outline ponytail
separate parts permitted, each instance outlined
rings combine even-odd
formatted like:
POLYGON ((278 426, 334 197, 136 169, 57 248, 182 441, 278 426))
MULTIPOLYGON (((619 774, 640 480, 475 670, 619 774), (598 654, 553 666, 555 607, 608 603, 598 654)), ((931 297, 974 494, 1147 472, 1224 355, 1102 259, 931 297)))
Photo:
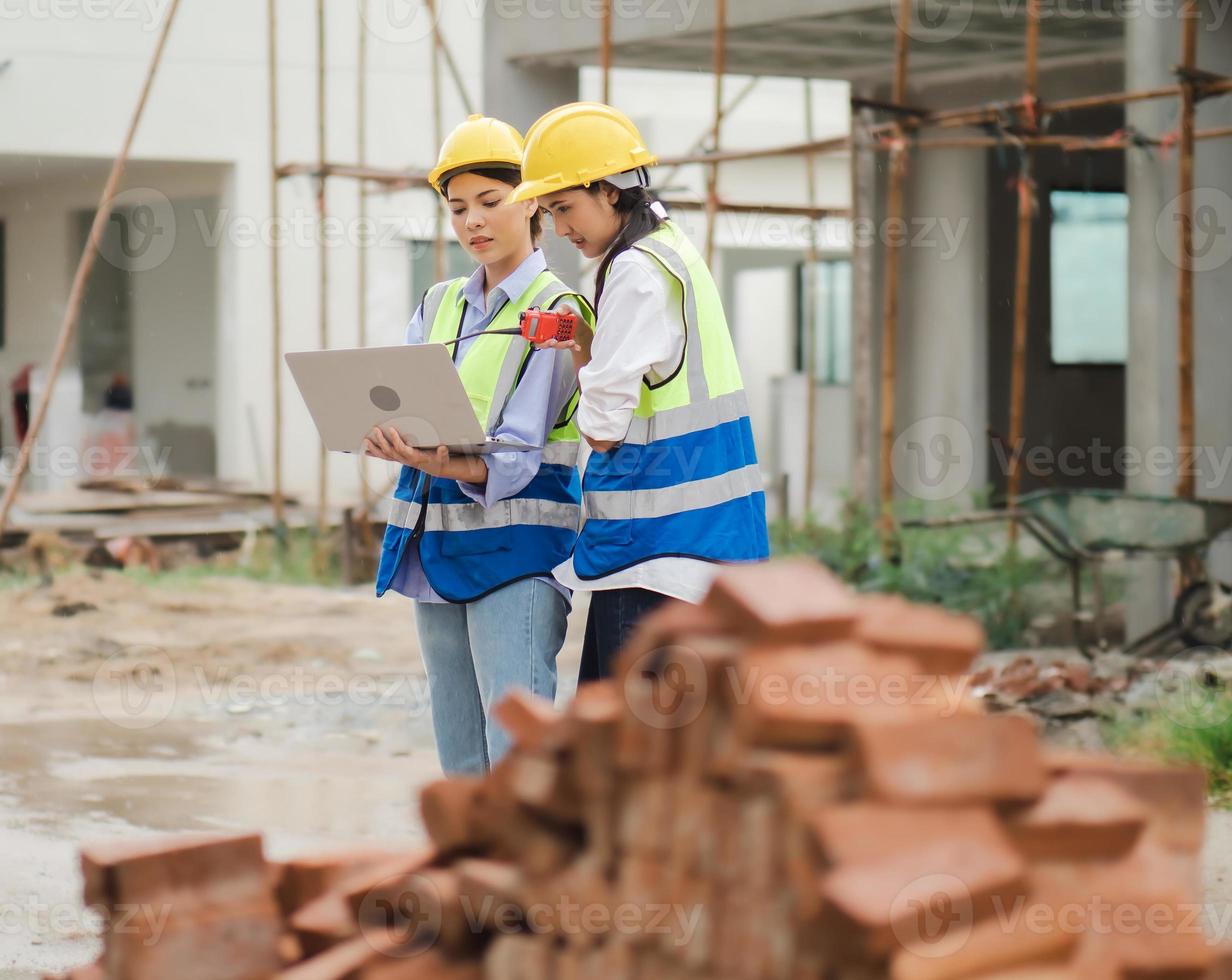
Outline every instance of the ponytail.
MULTIPOLYGON (((619 195, 614 204, 615 211, 624 218, 623 227, 602 261, 596 275, 595 308, 599 305, 609 269, 614 259, 638 241, 657 230, 665 220, 655 209, 656 205, 660 208, 657 197, 644 187, 636 186, 628 189, 619 189, 619 195)), ((614 185, 601 181, 589 185, 586 189, 591 195, 597 195, 600 190, 614 185)))

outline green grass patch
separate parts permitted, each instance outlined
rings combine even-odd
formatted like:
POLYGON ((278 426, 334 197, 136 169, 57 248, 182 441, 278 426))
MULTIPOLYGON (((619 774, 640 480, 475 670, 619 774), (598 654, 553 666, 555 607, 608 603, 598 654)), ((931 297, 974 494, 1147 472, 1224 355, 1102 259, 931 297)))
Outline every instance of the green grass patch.
POLYGON ((1213 804, 1225 809, 1232 808, 1232 695, 1222 686, 1203 689, 1193 687, 1161 696, 1161 707, 1144 712, 1127 709, 1120 715, 1105 722, 1101 733, 1106 745, 1118 754, 1173 764, 1196 765, 1206 771, 1208 779, 1208 794, 1213 804))
MULTIPOLYGON (((1067 612, 1068 588, 1058 596, 1056 581, 1067 581, 1065 566, 1049 556, 1032 557, 1007 543, 1005 523, 935 528, 900 528, 888 553, 884 553, 877 521, 865 506, 848 500, 837 523, 828 526, 811 520, 795 524, 779 522, 772 527, 772 549, 776 555, 806 555, 817 559, 859 590, 900 594, 914 601, 936 604, 977 617, 982 622, 993 650, 1022 645, 1024 630, 1036 614, 1044 611, 1067 612)), ((896 515, 900 521, 926 515, 922 508, 904 509, 896 515)), ((932 509, 930 517, 945 513, 932 509)))
POLYGON ((130 579, 154 586, 177 587, 210 578, 231 577, 272 584, 342 586, 343 580, 338 535, 327 535, 323 541, 314 529, 289 531, 282 539, 273 532, 260 532, 247 539, 239 549, 218 552, 203 560, 156 572, 142 566, 123 572, 130 579))

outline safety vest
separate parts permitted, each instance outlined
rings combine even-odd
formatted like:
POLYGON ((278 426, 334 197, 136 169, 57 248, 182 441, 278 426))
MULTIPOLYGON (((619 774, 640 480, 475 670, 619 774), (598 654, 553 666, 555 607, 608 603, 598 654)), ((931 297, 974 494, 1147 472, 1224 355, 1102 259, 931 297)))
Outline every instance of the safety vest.
MULTIPOLYGON (((580 482, 576 468, 579 435, 572 421, 577 402, 576 392, 547 439, 538 473, 520 493, 486 508, 468 497, 454 480, 432 477, 406 465, 401 469, 385 533, 376 584, 378 597, 388 589, 408 546, 418 546, 421 565, 429 584, 442 597, 453 602, 470 602, 520 578, 547 575, 573 551, 580 519, 580 482)), ((531 347, 521 336, 495 334, 475 337, 457 367, 465 389, 486 434, 493 434, 531 354, 531 347)), ((427 342, 438 343, 460 337, 465 314, 464 277, 436 284, 425 297, 423 311, 427 342)), ((507 302, 484 330, 491 331, 517 327, 520 312, 533 306, 549 309, 564 298, 572 298, 589 322, 594 318, 586 301, 545 269, 518 299, 507 302)))
MULTIPOLYGON (((654 384, 644 378, 639 402, 624 442, 606 453, 591 454, 582 482, 587 516, 574 553, 574 570, 581 579, 596 579, 655 557, 680 556, 720 562, 746 562, 767 559, 769 551, 763 484, 757 461, 743 384, 717 287, 701 255, 671 221, 631 246, 653 258, 663 271, 672 295, 683 311, 685 338, 682 360, 671 375, 654 384)), ((621 329, 619 324, 600 324, 599 329, 621 329)))

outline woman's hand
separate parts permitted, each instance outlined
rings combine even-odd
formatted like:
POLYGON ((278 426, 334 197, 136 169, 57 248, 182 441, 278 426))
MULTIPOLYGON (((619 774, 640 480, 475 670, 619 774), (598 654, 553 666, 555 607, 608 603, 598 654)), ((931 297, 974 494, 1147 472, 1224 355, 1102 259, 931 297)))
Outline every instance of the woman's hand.
POLYGON ((373 428, 364 440, 364 451, 368 455, 391 462, 400 463, 421 471, 431 476, 480 485, 486 484, 489 469, 481 458, 472 456, 453 457, 445 446, 422 450, 409 446, 393 426, 383 430, 379 426, 373 428))
POLYGON ((576 370, 587 365, 591 358, 591 346, 593 339, 593 330, 585 320, 579 317, 578 322, 573 339, 562 341, 552 338, 540 344, 531 345, 538 349, 553 350, 553 349, 572 351, 576 370))
POLYGON ((584 436, 588 444, 594 452, 603 453, 607 452, 621 444, 614 441, 601 441, 592 439, 588 436, 584 436))
POLYGON ((448 466, 451 458, 447 447, 440 446, 433 450, 421 450, 408 446, 396 429, 391 426, 384 430, 377 426, 372 429, 364 440, 364 449, 366 454, 387 461, 401 463, 434 476, 441 476, 444 468, 448 466))

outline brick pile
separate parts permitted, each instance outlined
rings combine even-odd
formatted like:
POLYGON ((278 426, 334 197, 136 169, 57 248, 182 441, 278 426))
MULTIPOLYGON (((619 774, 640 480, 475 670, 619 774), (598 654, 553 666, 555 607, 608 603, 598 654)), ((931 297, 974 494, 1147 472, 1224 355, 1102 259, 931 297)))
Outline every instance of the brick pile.
POLYGON ((986 714, 964 681, 984 638, 972 620, 887 596, 858 596, 811 562, 785 562, 724 570, 703 605, 670 604, 648 617, 621 656, 613 679, 584 687, 562 713, 527 696, 513 695, 497 709, 515 747, 486 777, 439 781, 421 794, 422 816, 433 846, 417 854, 360 850, 267 865, 255 836, 85 850, 86 900, 113 908, 102 964, 71 975, 79 980, 343 980, 671 980, 675 978, 893 980, 1135 980, 1232 976, 1202 932, 1200 916, 1204 786, 1202 772, 1045 750, 1025 716, 986 714), (144 904, 169 910, 155 944, 149 931, 121 932, 119 911, 144 904))

